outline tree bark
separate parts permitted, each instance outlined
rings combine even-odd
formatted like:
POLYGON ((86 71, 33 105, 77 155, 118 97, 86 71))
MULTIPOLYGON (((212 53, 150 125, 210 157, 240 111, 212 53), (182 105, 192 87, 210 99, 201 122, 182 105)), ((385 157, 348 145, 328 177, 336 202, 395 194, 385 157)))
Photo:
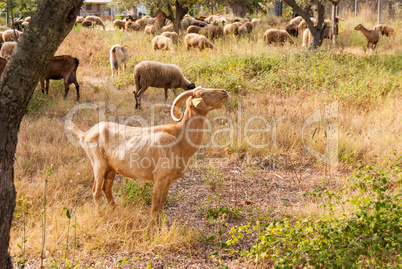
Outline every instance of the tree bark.
POLYGON ((172 7, 168 4, 167 3, 168 17, 173 23, 174 27, 174 31, 178 34, 179 34, 181 23, 182 20, 186 13, 187 14, 189 10, 189 8, 186 3, 181 3, 180 1, 176 0, 175 3, 176 10, 175 13, 173 12, 172 7))
POLYGON ((83 2, 82 0, 40 0, 37 11, 32 17, 28 30, 20 39, 16 48, 5 69, 0 82, 0 203, 0 269, 7 268, 12 268, 11 258, 8 252, 12 217, 15 207, 15 201, 16 195, 14 183, 14 171, 13 167, 17 142, 17 136, 22 119, 26 112, 28 104, 39 80, 48 64, 61 43, 72 28, 79 10, 83 2))
POLYGON ((333 45, 336 45, 338 32, 338 25, 339 21, 337 17, 337 7, 340 1, 341 0, 336 1, 332 0, 330 0, 332 7, 331 17, 332 23, 332 39, 333 45))

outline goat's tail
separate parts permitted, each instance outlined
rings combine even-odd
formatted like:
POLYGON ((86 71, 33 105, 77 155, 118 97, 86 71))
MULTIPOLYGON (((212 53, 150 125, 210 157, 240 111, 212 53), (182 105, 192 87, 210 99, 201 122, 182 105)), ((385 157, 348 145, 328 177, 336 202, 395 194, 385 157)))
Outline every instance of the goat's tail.
POLYGON ((78 128, 74 123, 70 122, 70 129, 72 134, 76 139, 81 140, 85 135, 85 133, 78 128))
POLYGON ((74 58, 75 64, 77 68, 79 64, 79 60, 76 58, 74 58))

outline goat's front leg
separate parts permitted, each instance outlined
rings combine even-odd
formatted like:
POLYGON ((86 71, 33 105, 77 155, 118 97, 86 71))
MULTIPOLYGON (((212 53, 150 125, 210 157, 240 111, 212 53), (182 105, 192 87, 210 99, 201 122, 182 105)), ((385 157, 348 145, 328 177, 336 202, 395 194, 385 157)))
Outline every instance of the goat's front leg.
POLYGON ((167 198, 168 192, 171 184, 170 180, 164 179, 157 179, 154 186, 152 194, 152 199, 151 214, 154 215, 158 215, 162 212, 163 206, 167 198))
POLYGON ((173 90, 175 96, 177 97, 177 93, 176 88, 171 89, 173 90))
POLYGON ((167 102, 168 96, 168 88, 164 88, 165 94, 165 104, 167 102))

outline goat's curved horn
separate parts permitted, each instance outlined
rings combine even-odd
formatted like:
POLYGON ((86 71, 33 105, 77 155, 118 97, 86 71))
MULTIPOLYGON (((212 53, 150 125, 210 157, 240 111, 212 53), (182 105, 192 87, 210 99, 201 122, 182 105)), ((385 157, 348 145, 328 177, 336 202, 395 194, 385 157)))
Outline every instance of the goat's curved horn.
POLYGON ((177 96, 172 105, 171 110, 171 115, 173 120, 177 122, 179 122, 182 120, 182 116, 180 116, 179 109, 180 106, 182 102, 188 98, 188 97, 193 96, 194 91, 200 87, 197 87, 196 89, 190 90, 184 92, 178 96, 177 96))

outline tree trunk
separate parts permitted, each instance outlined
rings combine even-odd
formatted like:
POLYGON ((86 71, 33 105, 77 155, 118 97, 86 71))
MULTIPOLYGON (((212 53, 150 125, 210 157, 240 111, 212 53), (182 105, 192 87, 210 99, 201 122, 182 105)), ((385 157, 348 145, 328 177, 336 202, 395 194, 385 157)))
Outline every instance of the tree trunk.
POLYGON ((292 7, 293 11, 300 15, 305 21, 311 33, 312 37, 312 42, 310 46, 311 49, 311 47, 316 48, 322 45, 322 44, 324 37, 324 33, 326 26, 324 23, 324 7, 319 0, 316 0, 317 14, 317 25, 315 26, 311 20, 310 18, 309 11, 304 10, 297 4, 295 0, 283 0, 286 4, 292 7))
POLYGON ((189 10, 189 8, 187 5, 185 6, 186 3, 183 4, 176 0, 175 3, 176 10, 175 15, 170 5, 168 3, 167 7, 168 11, 168 15, 169 19, 173 22, 174 27, 174 31, 178 34, 179 34, 181 23, 182 20, 186 13, 187 14, 189 10))
POLYGON ((0 137, 0 269, 7 268, 12 268, 11 258, 8 252, 10 236, 10 231, 15 204, 16 192, 15 192, 13 167, 17 142, 17 136, 22 119, 27 109, 28 104, 38 82, 57 49, 66 36, 72 28, 75 22, 76 16, 83 2, 82 0, 67 0, 61 1, 43 0, 39 2, 37 12, 32 17, 28 30, 20 39, 13 55, 5 68, 0 84, 0 130, 2 130, 0 137))
POLYGON ((336 45, 337 38, 338 32, 338 19, 336 17, 336 13, 337 3, 332 2, 332 12, 331 16, 332 22, 332 39, 333 45, 336 45))

